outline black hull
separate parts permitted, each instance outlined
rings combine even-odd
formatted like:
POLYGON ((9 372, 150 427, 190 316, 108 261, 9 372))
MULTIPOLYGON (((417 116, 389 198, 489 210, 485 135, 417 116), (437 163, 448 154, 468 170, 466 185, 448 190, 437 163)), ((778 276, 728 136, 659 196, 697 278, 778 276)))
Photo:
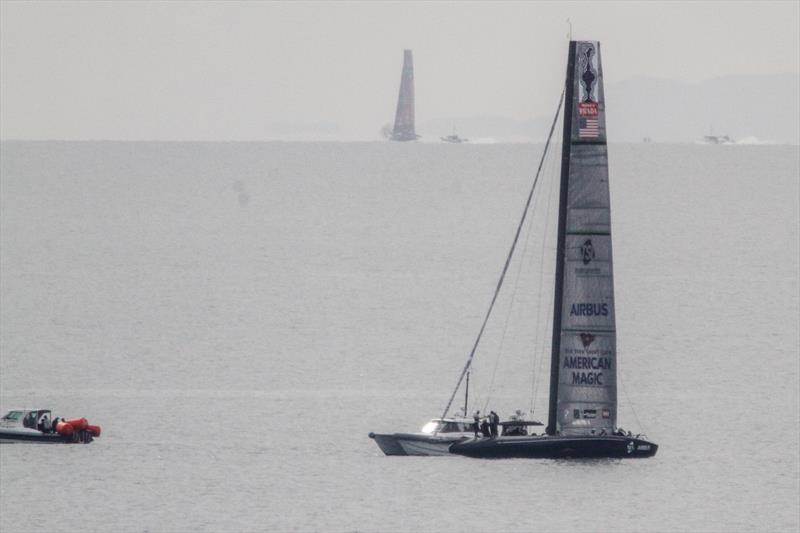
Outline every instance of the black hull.
POLYGON ((539 437, 503 437, 494 439, 480 438, 454 444, 450 448, 450 453, 477 458, 543 458, 547 459, 580 458, 645 458, 655 456, 659 445, 639 438, 618 436, 589 436, 585 437, 549 436, 539 437))

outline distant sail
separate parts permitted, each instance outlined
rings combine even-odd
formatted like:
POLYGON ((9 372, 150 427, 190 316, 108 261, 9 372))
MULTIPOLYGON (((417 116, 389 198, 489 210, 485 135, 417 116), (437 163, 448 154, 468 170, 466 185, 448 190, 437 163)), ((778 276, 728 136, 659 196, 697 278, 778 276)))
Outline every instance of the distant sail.
POLYGON ((391 140, 400 141, 409 141, 416 140, 418 137, 415 132, 415 112, 414 89, 413 59, 411 50, 405 50, 399 95, 394 125, 392 133, 391 140))
POLYGON ((610 433, 616 428, 617 407, 615 305, 614 299, 605 110, 599 42, 591 41, 571 41, 565 102, 561 197, 559 222, 551 384, 549 435, 558 432, 564 435, 599 434, 603 429, 610 433))

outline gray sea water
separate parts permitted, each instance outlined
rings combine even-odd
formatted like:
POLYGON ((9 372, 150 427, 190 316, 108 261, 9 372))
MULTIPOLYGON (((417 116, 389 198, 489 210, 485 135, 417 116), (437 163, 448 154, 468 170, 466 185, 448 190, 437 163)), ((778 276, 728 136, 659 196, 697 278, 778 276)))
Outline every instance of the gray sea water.
MULTIPOLYGON (((0 148, 0 408, 47 406, 63 417, 85 416, 104 431, 90 446, 0 445, 0 531, 33 531, 797 531, 800 524, 799 294, 800 152, 796 146, 613 145, 609 146, 622 427, 645 433, 661 446, 656 458, 634 461, 476 460, 458 457, 384 457, 367 433, 414 430, 441 412, 463 365, 491 297, 543 146, 380 143, 3 143, 0 148)), ((545 418, 551 297, 555 163, 548 158, 531 219, 476 363, 471 409, 486 406, 506 415, 519 408, 545 418)))

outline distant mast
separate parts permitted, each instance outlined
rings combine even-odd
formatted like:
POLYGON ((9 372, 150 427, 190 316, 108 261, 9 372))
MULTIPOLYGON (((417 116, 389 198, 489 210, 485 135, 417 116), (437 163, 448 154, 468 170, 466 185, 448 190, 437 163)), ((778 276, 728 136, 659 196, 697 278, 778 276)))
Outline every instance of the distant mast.
POLYGON ((599 42, 573 40, 570 44, 565 99, 557 252, 548 434, 583 435, 610 433, 615 429, 617 416, 615 303, 614 296, 610 220, 610 206, 603 79, 599 42))
POLYGON ((391 140, 398 141, 412 141, 418 138, 415 132, 415 112, 414 89, 413 59, 411 50, 405 50, 401 81, 398 100, 394 125, 391 137, 391 140))

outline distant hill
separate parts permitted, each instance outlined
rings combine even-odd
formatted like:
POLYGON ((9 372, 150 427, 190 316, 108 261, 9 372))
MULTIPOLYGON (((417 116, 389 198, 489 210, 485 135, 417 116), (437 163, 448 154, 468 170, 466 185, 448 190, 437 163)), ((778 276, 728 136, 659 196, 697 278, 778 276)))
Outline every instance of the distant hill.
MULTIPOLYGON (((745 75, 729 76, 693 83, 650 78, 640 78, 607 85, 606 90, 609 115, 609 140, 620 142, 637 142, 648 136, 655 142, 695 142, 711 132, 718 135, 728 135, 739 141, 755 141, 800 144, 800 84, 797 73, 774 75, 745 75)), ((473 139, 516 140, 542 140, 547 133, 552 116, 541 116, 527 121, 500 117, 469 117, 431 120, 422 122, 419 129, 425 137, 449 133, 455 123, 460 135, 473 139)))

